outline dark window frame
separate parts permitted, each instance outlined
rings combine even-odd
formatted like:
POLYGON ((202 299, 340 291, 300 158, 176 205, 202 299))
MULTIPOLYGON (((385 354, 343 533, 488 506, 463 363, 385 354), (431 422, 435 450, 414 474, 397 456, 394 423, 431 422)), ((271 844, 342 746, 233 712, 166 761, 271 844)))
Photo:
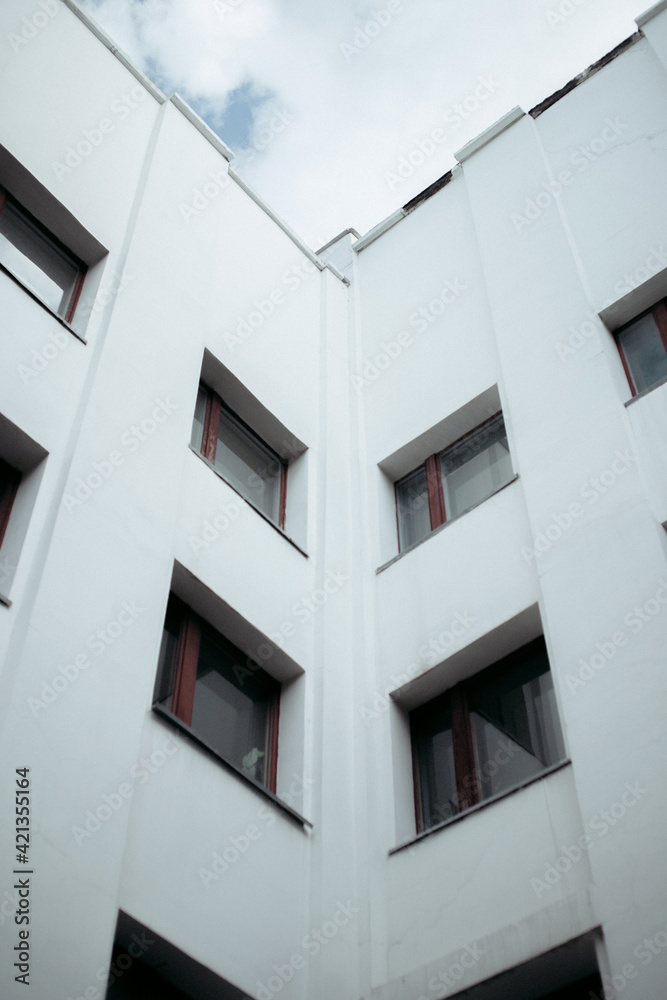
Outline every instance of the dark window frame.
POLYGON ((22 475, 22 472, 0 458, 0 547, 1 547, 6 533, 22 475))
POLYGON ((194 611, 189 605, 172 592, 169 597, 166 619, 171 612, 179 615, 181 620, 177 645, 171 707, 166 710, 159 696, 161 686, 164 681, 162 656, 160 655, 153 696, 152 708, 162 715, 172 717, 184 726, 191 735, 242 776, 275 795, 276 791, 281 685, 257 664, 252 661, 222 633, 194 611), (217 641, 240 659, 248 672, 265 674, 276 686, 276 693, 269 707, 267 718, 268 737, 266 743, 265 782, 250 776, 236 763, 208 742, 205 735, 192 726, 192 722, 200 643, 202 628, 214 633, 217 641))
POLYGON ((652 315, 659 333, 661 341, 667 356, 667 297, 658 301, 654 305, 635 316, 630 321, 613 332, 616 345, 633 398, 648 392, 664 381, 664 377, 657 380, 653 383, 640 391, 637 387, 622 342, 623 334, 646 316, 652 315))
MULTIPOLYGON (((484 796, 480 778, 484 766, 476 763, 476 745, 471 723, 471 696, 475 689, 483 691, 487 683, 492 688, 502 676, 516 669, 521 657, 530 656, 532 649, 544 652, 549 674, 551 669, 544 639, 540 636, 414 709, 409 714, 416 827, 418 837, 444 824, 458 819, 473 808, 510 792, 511 788, 484 796), (428 821, 425 815, 422 786, 423 768, 429 764, 428 758, 420 756, 420 743, 423 738, 424 728, 423 718, 431 714, 448 713, 451 720, 452 742, 457 808, 456 812, 435 822, 428 821)), ((562 747, 561 758, 543 764, 543 769, 525 781, 531 782, 567 762, 563 731, 554 695, 554 717, 551 723, 556 727, 562 747)), ((510 734, 509 738, 516 742, 516 738, 510 734)))
POLYGON ((203 425, 201 444, 198 453, 213 467, 215 472, 240 496, 268 520, 283 531, 285 527, 288 463, 224 402, 221 396, 204 381, 200 380, 198 390, 204 390, 206 394, 206 407, 203 425), (247 496, 236 488, 215 465, 218 436, 221 417, 239 428, 251 441, 257 445, 258 451, 268 452, 279 466, 280 471, 279 502, 279 513, 277 523, 247 496))
POLYGON ((442 525, 463 515, 493 494, 481 498, 453 517, 448 518, 445 499, 441 463, 442 457, 457 447, 465 439, 481 433, 485 427, 500 416, 505 426, 503 413, 500 409, 452 442, 445 448, 435 453, 398 480, 394 484, 397 532, 399 552, 403 552, 424 540, 424 538, 405 546, 401 545, 399 488, 403 482, 420 470, 425 469, 430 525, 430 534, 442 525))
POLYGON ((77 269, 77 274, 72 292, 63 315, 55 311, 41 299, 39 295, 27 286, 22 278, 0 262, 0 269, 18 283, 37 301, 61 320, 68 324, 72 322, 80 297, 88 269, 87 264, 83 261, 46 227, 23 205, 0 185, 0 217, 4 211, 7 204, 12 205, 19 215, 24 217, 28 224, 35 229, 64 256, 70 260, 77 269))

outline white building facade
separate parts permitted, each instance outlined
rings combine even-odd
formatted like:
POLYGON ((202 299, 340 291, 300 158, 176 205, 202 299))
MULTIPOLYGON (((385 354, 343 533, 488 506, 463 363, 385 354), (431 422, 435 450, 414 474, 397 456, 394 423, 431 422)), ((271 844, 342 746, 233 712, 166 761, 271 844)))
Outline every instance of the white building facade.
POLYGON ((349 231, 315 255, 234 171, 231 153, 179 97, 165 98, 69 0, 8 0, 1 11, 3 117, 0 135, 0 747, 2 799, 0 942, 4 996, 65 1000, 135 997, 318 1000, 527 1000, 596 997, 661 1000, 667 978, 667 868, 664 859, 667 673, 667 248, 667 2, 648 10, 633 37, 529 114, 517 108, 458 153, 458 167, 365 236, 349 231))

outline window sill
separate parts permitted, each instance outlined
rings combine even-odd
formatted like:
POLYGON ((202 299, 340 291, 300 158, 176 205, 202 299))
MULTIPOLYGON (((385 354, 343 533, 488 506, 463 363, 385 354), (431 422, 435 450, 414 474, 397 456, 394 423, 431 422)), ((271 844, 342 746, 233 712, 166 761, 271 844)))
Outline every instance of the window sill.
POLYGON ((199 452, 190 445, 189 446, 190 451, 196 456, 220 479, 231 489, 268 524, 276 531, 291 545, 306 558, 309 558, 308 554, 278 525, 273 521, 250 500, 236 489, 215 467, 212 463, 199 452))
POLYGON ((645 397, 659 387, 667 384, 667 375, 665 377, 634 396, 625 402, 623 406, 627 407, 633 404, 639 400, 645 397))
POLYGON ((200 737, 178 718, 158 704, 153 704, 152 709, 155 714, 178 729, 185 736, 249 785, 283 811, 293 820, 303 827, 313 829, 313 824, 294 810, 275 794, 259 782, 249 776, 238 766, 226 758, 217 750, 200 737))
POLYGON ((451 525, 478 507, 516 481, 519 477, 516 472, 510 479, 491 493, 454 517, 440 525, 431 531, 423 538, 404 549, 396 555, 376 569, 376 574, 379 574, 404 557, 425 543, 451 525))
POLYGON ((415 836, 393 848, 388 852, 390 856, 414 845, 428 837, 455 823, 460 821, 500 800, 510 796, 527 787, 546 778, 565 767, 570 766, 571 760, 567 758, 547 768, 538 774, 492 796, 428 829, 421 832, 415 836))
POLYGON ((29 295, 32 299, 55 319, 67 330, 84 344, 87 344, 86 339, 80 334, 62 317, 49 306, 31 289, 17 276, 0 262, 0 273, 4 274, 12 280, 29 295))

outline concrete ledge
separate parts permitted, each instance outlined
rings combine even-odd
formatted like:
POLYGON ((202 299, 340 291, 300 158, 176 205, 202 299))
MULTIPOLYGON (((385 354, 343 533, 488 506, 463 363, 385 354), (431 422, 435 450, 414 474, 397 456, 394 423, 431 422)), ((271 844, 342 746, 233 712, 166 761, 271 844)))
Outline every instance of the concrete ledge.
POLYGON ((122 50, 118 48, 110 37, 74 0, 61 0, 61 2, 75 14, 86 26, 132 74, 160 104, 165 103, 167 99, 166 95, 142 72, 122 50))
POLYGON ((356 243, 351 248, 358 253, 373 242, 380 236, 404 218, 408 213, 403 209, 399 209, 381 222, 367 233, 356 243))
POLYGON ((659 2, 655 4, 642 14, 635 18, 635 22, 639 28, 640 28, 661 13, 667 10, 667 0, 659 0, 659 2))
POLYGON ((169 100, 195 127, 225 158, 229 163, 234 157, 234 153, 178 93, 174 93, 169 100))
POLYGON ((348 286, 350 282, 331 264, 326 264, 316 255, 284 220, 276 214, 266 202, 240 175, 233 166, 229 166, 229 175, 241 188, 283 231, 315 266, 321 271, 328 269, 348 286))
POLYGON ((458 151, 454 155, 459 162, 463 162, 520 119, 525 116, 525 112, 521 108, 517 106, 504 115, 504 116, 475 138, 466 144, 458 151))

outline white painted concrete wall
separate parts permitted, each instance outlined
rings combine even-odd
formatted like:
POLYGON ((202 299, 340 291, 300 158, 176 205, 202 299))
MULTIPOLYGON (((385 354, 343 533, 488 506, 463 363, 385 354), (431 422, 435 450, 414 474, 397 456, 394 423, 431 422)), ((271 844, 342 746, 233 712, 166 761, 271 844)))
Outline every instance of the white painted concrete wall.
MULTIPOLYGON (((534 120, 527 115, 467 157, 450 183, 347 262, 340 246, 334 263, 352 277, 349 287, 284 230, 230 173, 226 157, 175 105, 139 81, 60 0, 55 12, 27 43, 4 47, 0 83, 7 107, 0 142, 26 172, 23 181, 65 230, 77 220, 101 253, 86 286, 77 338, 2 273, 0 413, 44 452, 20 508, 20 554, 0 593, 12 604, 0 606, 0 779, 10 802, 15 767, 30 766, 33 789, 32 995, 39 1000, 73 999, 101 987, 120 908, 252 996, 297 954, 307 962, 279 992, 287 998, 438 999, 437 979, 469 945, 481 953, 459 982, 462 990, 601 926, 603 972, 620 977, 630 962, 638 972, 622 989, 627 1000, 657 1000, 667 954, 642 965, 634 950, 667 923, 661 829, 667 819, 662 777, 666 747, 663 607, 638 628, 632 608, 646 605, 666 578, 665 387, 633 403, 605 319, 617 324, 667 292, 664 239, 665 12, 646 21, 645 36, 534 120), (394 854, 389 851, 415 835, 407 710, 483 667, 544 628, 570 765, 394 854), (314 824, 311 832, 150 712, 165 605, 175 572, 175 587, 204 613, 220 617, 244 649, 273 643, 267 667, 283 680, 277 792, 314 824), (397 553, 392 480, 456 437, 495 398, 502 404, 517 479, 498 494, 388 566, 397 553), (287 539, 245 503, 187 447, 203 354, 270 434, 300 443, 289 476, 287 539), (595 846, 554 885, 538 892, 533 883, 587 832, 595 846), (199 871, 254 826, 261 836, 206 888, 199 871), (71 173, 52 167, 106 116, 115 126, 71 173), (133 792, 91 836, 75 838, 71 830, 128 782, 133 792), (525 554, 574 502, 582 514, 538 557, 525 554), (122 459, 79 504, 67 498, 116 451, 122 459), (628 784, 645 790, 602 835, 600 813, 621 803, 628 784), (600 643, 615 652, 583 685, 572 681, 600 643), (94 634, 115 622, 125 604, 135 609, 116 637, 101 649, 94 634), (53 339, 65 344, 41 371, 20 374, 53 339), (221 510, 231 523, 204 545, 192 545, 221 510), (317 952, 310 936, 336 915, 341 925, 317 952), (518 222, 528 203, 549 191, 534 221, 518 222), (432 652, 455 621, 466 622, 461 636, 432 652), (591 482, 605 472, 615 481, 592 501, 591 482), (565 169, 572 175, 557 199, 552 184, 565 169), (50 704, 47 686, 72 663, 50 704), (315 611, 326 578, 338 584, 315 611), (582 168, 581 146, 595 152, 582 168)), ((11 902, 14 829, 2 833, 0 954, 7 969, 16 939, 11 902)), ((21 31, 32 4, 11 0, 1 11, 0 36, 21 31)), ((24 996, 9 975, 4 996, 24 996)))

